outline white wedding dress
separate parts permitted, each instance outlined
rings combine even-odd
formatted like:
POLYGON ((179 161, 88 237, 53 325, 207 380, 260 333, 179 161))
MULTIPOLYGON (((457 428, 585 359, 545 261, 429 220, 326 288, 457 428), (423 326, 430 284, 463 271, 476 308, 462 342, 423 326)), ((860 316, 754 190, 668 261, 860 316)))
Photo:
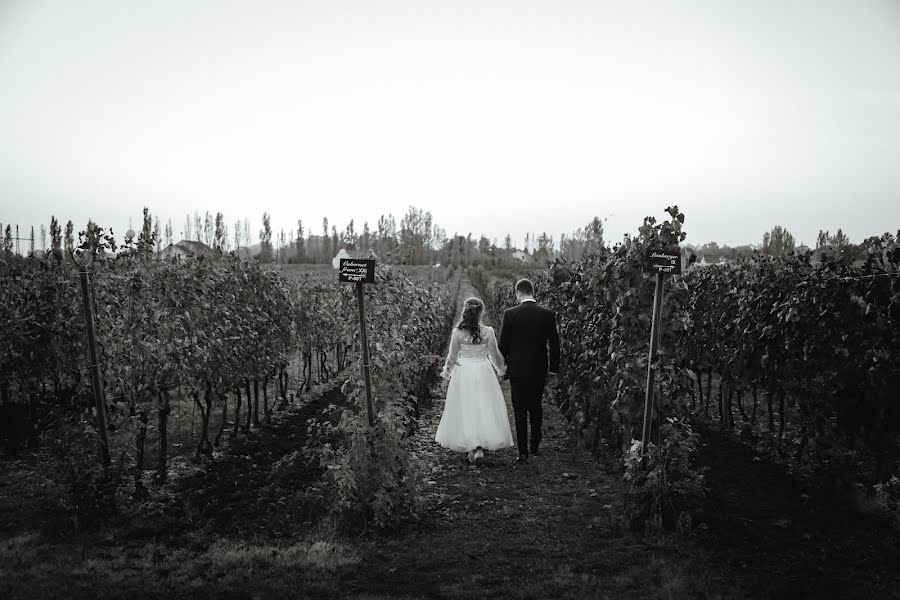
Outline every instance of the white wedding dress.
POLYGON ((505 361, 499 351, 493 327, 481 326, 481 343, 473 345, 471 333, 457 329, 452 332, 449 352, 441 376, 449 380, 446 404, 435 437, 437 444, 454 451, 465 452, 481 447, 486 450, 496 450, 514 445, 507 409, 501 388, 495 373, 503 375, 506 369, 505 361))

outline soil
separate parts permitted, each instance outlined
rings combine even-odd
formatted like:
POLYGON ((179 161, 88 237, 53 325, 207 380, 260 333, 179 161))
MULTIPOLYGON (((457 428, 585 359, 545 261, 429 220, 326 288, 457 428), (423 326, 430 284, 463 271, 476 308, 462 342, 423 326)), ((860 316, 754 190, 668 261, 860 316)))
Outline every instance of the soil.
POLYGON ((304 447, 308 437, 307 427, 309 419, 320 416, 329 404, 346 402, 335 380, 306 402, 284 414, 268 426, 253 431, 252 435, 231 440, 224 455, 213 464, 213 468, 179 480, 175 487, 175 493, 180 501, 172 506, 182 508, 184 512, 170 512, 158 535, 172 529, 174 519, 179 519, 176 529, 196 523, 220 536, 288 538, 309 529, 309 520, 295 519, 296 513, 286 514, 280 511, 280 497, 287 489, 296 489, 319 478, 319 471, 308 466, 302 458, 292 461, 291 476, 297 479, 284 486, 271 479, 271 466, 281 459, 291 456, 304 447))
POLYGON ((731 569, 736 582, 753 596, 832 598, 900 597, 900 533, 895 523, 882 514, 875 503, 853 489, 845 490, 828 486, 803 484, 782 466, 763 459, 737 437, 707 425, 699 428, 704 444, 698 461, 708 469, 706 476, 710 489, 705 515, 708 527, 697 541, 715 548, 720 561, 731 569))

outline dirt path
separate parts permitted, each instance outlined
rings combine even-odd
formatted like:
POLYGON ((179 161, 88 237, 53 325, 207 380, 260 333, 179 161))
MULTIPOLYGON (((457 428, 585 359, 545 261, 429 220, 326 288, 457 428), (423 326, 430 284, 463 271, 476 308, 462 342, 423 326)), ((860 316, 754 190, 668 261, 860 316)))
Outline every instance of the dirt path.
MULTIPOLYGON (((522 467, 513 463, 519 452, 514 448, 487 453, 485 465, 479 469, 462 462, 461 455, 437 447, 433 440, 443 405, 438 401, 424 412, 416 441, 422 459, 429 463, 432 474, 429 484, 433 505, 423 524, 405 535, 371 544, 360 563, 364 565, 348 583, 349 590, 363 597, 531 598, 654 597, 656 588, 663 597, 702 597, 701 586, 710 583, 685 571, 688 565, 679 565, 673 548, 641 544, 622 530, 622 481, 615 464, 603 464, 569 444, 565 421, 549 400, 545 399, 544 439, 541 454, 522 467)), ((466 297, 479 294, 465 278, 460 289, 459 306, 466 297)), ((502 384, 512 422, 508 382, 502 384)), ((486 315, 485 324, 495 324, 495 315, 486 315)))
MULTIPOLYGON (((420 455, 431 468, 430 495, 433 505, 424 523, 400 536, 368 545, 354 576, 348 578, 348 592, 367 598, 824 598, 900 597, 900 567, 897 532, 885 531, 883 521, 842 510, 826 497, 805 497, 796 481, 780 468, 757 457, 738 440, 704 426, 700 464, 706 467, 710 496, 702 522, 690 538, 641 538, 624 531, 624 486, 617 460, 598 460, 573 447, 566 433, 566 421, 550 400, 545 397, 545 438, 542 454, 524 466, 515 466, 516 448, 486 454, 486 465, 479 470, 460 461, 460 455, 438 448, 432 440, 443 408, 439 400, 424 411, 417 439, 420 455)), ((479 292, 464 278, 457 303, 479 292)), ((501 384, 512 417, 508 383, 501 384)), ((498 327, 496 315, 485 315, 485 323, 498 327)))

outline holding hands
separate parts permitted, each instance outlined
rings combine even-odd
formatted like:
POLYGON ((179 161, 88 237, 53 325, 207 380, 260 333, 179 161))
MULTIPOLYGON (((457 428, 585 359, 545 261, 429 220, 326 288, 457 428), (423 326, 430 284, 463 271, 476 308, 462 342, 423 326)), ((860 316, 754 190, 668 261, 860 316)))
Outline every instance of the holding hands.
POLYGON ((446 381, 450 382, 448 381, 451 379, 453 367, 446 364, 440 373, 440 377, 446 381))

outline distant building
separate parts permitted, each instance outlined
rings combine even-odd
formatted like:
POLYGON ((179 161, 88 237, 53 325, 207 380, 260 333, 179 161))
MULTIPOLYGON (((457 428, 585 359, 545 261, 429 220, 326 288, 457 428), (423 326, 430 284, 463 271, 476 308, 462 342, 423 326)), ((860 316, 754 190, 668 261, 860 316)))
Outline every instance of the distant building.
POLYGON ((514 250, 512 253, 512 257, 518 260, 523 263, 529 263, 533 261, 532 256, 525 251, 521 250, 514 250))
POLYGON ((334 268, 338 270, 340 262, 339 264, 340 259, 344 259, 351 258, 349 254, 346 250, 342 248, 333 259, 332 262, 334 268))
POLYGON ((183 240, 175 244, 171 244, 157 253, 156 258, 161 259, 179 258, 189 256, 198 256, 210 254, 214 252, 214 250, 202 242, 189 240, 183 240))
POLYGON ((715 264, 723 264, 728 262, 725 256, 717 255, 702 255, 699 260, 696 264, 699 266, 707 266, 715 264))

